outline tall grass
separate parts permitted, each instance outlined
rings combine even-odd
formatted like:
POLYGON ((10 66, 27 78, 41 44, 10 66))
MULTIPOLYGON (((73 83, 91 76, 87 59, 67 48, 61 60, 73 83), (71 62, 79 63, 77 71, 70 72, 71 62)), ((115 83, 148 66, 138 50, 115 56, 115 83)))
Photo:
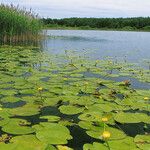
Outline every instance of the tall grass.
POLYGON ((41 29, 42 25, 39 18, 37 14, 35 14, 32 10, 28 11, 25 10, 27 9, 20 9, 19 6, 9 5, 0 4, 0 42, 1 44, 10 43, 10 44, 13 43, 22 42, 37 41, 39 38, 39 32, 41 29))

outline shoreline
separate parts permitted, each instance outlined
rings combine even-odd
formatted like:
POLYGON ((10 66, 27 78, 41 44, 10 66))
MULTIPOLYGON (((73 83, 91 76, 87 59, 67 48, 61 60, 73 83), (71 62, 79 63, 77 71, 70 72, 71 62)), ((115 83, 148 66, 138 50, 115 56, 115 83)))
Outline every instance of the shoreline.
POLYGON ((73 27, 44 27, 43 30, 91 30, 95 31, 93 30, 98 31, 118 31, 133 32, 150 32, 150 30, 139 30, 137 29, 133 30, 119 29, 115 29, 109 28, 111 29, 107 28, 90 28, 86 29, 88 28, 73 27))

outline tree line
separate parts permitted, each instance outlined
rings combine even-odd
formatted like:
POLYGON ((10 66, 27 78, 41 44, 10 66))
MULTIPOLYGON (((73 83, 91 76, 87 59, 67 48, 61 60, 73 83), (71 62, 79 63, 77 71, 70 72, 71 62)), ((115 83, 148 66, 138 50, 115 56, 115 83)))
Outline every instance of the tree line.
POLYGON ((60 26, 73 27, 77 27, 94 28, 99 28, 122 29, 124 28, 129 29, 141 29, 150 30, 150 17, 137 17, 135 18, 69 18, 59 19, 43 18, 42 20, 44 24, 50 27, 51 26, 60 26))

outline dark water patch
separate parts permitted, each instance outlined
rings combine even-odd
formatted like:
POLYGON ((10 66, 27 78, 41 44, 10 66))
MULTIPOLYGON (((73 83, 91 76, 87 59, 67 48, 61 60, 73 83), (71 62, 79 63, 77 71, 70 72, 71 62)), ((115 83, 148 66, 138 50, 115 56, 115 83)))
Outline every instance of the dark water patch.
POLYGON ((102 141, 92 138, 86 134, 86 130, 83 129, 76 125, 74 126, 68 127, 70 131, 72 136, 73 136, 73 140, 68 141, 68 145, 69 147, 73 147, 74 149, 75 150, 83 150, 83 145, 87 143, 91 143, 92 144, 94 142, 99 142, 99 143, 102 141))
POLYGON ((47 106, 48 107, 43 107, 41 110, 41 114, 42 116, 53 115, 60 116, 61 114, 58 108, 57 107, 47 106))
POLYGON ((131 83, 131 87, 130 85, 131 88, 140 89, 150 89, 150 84, 148 83, 146 83, 138 81, 138 79, 133 78, 128 76, 128 77, 123 76, 117 77, 112 77, 104 76, 90 72, 83 72, 83 75, 86 77, 96 78, 100 78, 106 80, 112 80, 117 82, 121 82, 127 80, 129 80, 131 83))
POLYGON ((46 120, 44 119, 40 119, 40 114, 36 114, 38 115, 28 116, 18 116, 16 115, 13 117, 12 118, 24 119, 31 123, 30 127, 31 126, 37 124, 39 124, 41 122, 46 122, 46 120))
POLYGON ((76 115, 67 115, 63 114, 59 111, 58 107, 57 107, 47 106, 49 107, 45 107, 41 109, 41 116, 46 116, 51 115, 58 116, 63 120, 72 121, 70 122, 76 123, 80 120, 78 118, 78 114, 76 115))
POLYGON ((44 82, 48 82, 50 78, 51 77, 46 77, 39 79, 44 82))
POLYGON ((58 70, 54 70, 50 73, 54 74, 58 74, 60 72, 58 70))
POLYGON ((124 99, 124 95, 120 93, 118 93, 117 92, 116 97, 122 100, 124 99))
POLYGON ((145 134, 144 127, 144 123, 132 123, 128 124, 120 124, 118 125, 120 129, 121 129, 129 136, 134 137, 139 134, 141 135, 142 133, 144 135, 145 134))
POLYGON ((25 78, 32 76, 32 73, 30 72, 25 72, 25 73, 21 75, 25 78))
POLYGON ((127 113, 129 112, 130 113, 146 113, 144 114, 150 115, 150 112, 145 110, 133 109, 135 110, 132 109, 127 110, 123 111, 127 113))
POLYGON ((16 102, 12 102, 14 103, 10 102, 6 102, 6 103, 1 102, 2 106, 5 108, 14 108, 21 107, 25 105, 26 105, 26 101, 20 101, 16 102))

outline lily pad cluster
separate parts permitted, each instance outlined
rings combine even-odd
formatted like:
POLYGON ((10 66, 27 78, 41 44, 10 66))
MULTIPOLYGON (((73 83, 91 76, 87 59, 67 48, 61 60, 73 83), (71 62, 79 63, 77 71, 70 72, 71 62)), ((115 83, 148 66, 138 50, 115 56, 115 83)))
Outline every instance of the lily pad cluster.
POLYGON ((7 150, 69 150, 73 149, 94 150, 102 149, 103 150, 120 150, 120 146, 124 150, 130 149, 133 150, 149 150, 150 144, 150 90, 141 88, 141 89, 136 88, 136 83, 131 82, 138 79, 138 84, 144 84, 149 88, 149 77, 150 71, 135 67, 133 64, 118 62, 109 59, 93 61, 75 54, 73 56, 68 54, 64 55, 58 55, 48 54, 35 47, 20 47, 2 46, 0 49, 0 122, 1 129, 0 142, 0 150, 7 150), (75 132, 76 128, 80 131, 77 136, 75 132), (136 126, 140 127, 138 129, 134 128, 136 126), (82 138, 87 139, 85 142, 82 138), (125 76, 125 80, 121 79, 125 76))

